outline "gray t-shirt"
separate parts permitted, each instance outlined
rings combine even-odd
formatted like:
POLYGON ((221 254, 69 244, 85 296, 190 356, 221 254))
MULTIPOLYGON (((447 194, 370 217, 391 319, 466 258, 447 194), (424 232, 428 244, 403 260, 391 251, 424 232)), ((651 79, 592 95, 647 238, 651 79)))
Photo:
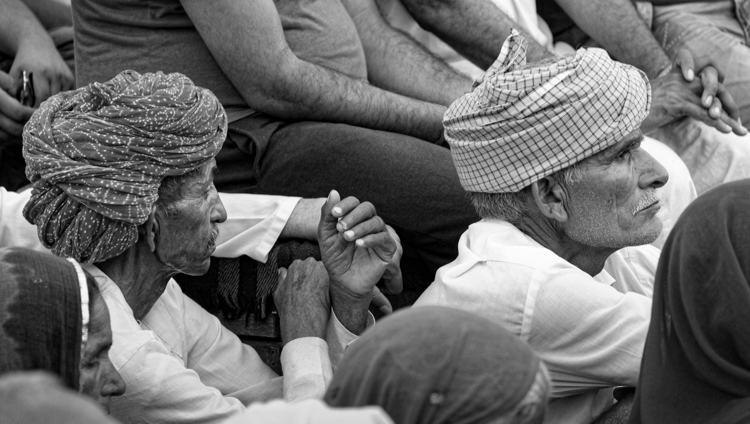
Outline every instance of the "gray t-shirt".
MULTIPOLYGON (((78 86, 109 80, 123 70, 130 69, 140 72, 180 72, 192 79, 195 84, 212 90, 230 114, 230 120, 252 112, 248 105, 217 64, 195 27, 178 0, 72 0, 75 40, 76 77, 78 86)), ((277 0, 276 5, 280 15, 286 39, 292 51, 300 58, 359 79, 367 79, 367 72, 364 53, 354 24, 339 0, 277 0)))

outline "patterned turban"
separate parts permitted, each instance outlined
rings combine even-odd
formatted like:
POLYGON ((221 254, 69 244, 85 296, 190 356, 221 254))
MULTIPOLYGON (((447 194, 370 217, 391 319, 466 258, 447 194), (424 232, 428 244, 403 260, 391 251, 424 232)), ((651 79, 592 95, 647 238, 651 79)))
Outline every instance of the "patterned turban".
POLYGON ((196 169, 212 159, 220 150, 227 132, 227 118, 219 101, 209 90, 197 87, 186 76, 176 73, 139 74, 133 71, 125 71, 106 83, 94 83, 76 90, 55 95, 43 103, 25 126, 23 136, 23 154, 27 164, 26 175, 34 185, 34 192, 23 212, 26 219, 37 226, 40 241, 58 256, 70 257, 85 263, 95 263, 118 255, 137 242, 137 226, 145 222, 158 198, 158 189, 164 177, 181 175, 196 169))
POLYGON ((648 114, 651 100, 650 86, 645 74, 631 66, 612 61, 604 50, 593 48, 578 50, 574 56, 569 56, 549 65, 517 70, 526 64, 526 41, 515 29, 505 42, 495 63, 475 81, 473 90, 451 104, 444 117, 445 133, 461 183, 465 190, 473 192, 500 193, 518 192, 530 184, 608 148, 639 127, 648 114))

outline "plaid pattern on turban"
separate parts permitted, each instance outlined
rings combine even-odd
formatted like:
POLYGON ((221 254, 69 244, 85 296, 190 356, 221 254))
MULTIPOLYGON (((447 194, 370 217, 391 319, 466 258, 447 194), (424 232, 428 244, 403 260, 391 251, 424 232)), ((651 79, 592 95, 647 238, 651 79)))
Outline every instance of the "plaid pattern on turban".
POLYGON ((445 137, 451 146, 451 152, 461 183, 465 190, 473 192, 500 193, 517 192, 542 178, 572 165, 609 147, 637 128, 648 114, 651 101, 650 85, 645 74, 631 66, 612 61, 604 50, 593 48, 579 50, 574 56, 563 58, 550 65, 517 70, 526 64, 527 41, 514 29, 504 44, 497 60, 474 84, 474 89, 454 102, 444 116, 445 137))
POLYGON ((196 169, 219 153, 227 132, 226 114, 218 100, 209 90, 194 86, 190 79, 180 74, 142 74, 132 71, 124 71, 106 83, 97 83, 51 97, 34 113, 25 127, 23 135, 23 153, 27 164, 26 175, 34 184, 34 193, 24 210, 25 218, 38 227, 38 235, 43 245, 51 249, 56 255, 70 257, 85 263, 98 262, 118 255, 137 242, 137 226, 145 221, 158 197, 158 189, 164 177, 181 175, 196 169))

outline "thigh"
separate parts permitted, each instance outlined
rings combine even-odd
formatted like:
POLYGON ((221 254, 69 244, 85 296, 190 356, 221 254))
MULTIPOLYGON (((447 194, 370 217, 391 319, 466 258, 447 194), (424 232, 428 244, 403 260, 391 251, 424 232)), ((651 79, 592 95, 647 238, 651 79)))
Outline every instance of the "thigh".
POLYGON ((682 48, 690 51, 695 61, 696 68, 700 69, 710 64, 720 70, 725 76, 724 84, 740 107, 742 120, 750 123, 750 72, 750 48, 746 45, 744 33, 735 13, 733 2, 728 0, 714 3, 692 3, 658 7, 654 7, 654 34, 669 56, 674 58, 682 48))
POLYGON ((456 259, 458 240, 467 227, 478 219, 458 179, 449 150, 412 137, 340 124, 312 122, 302 122, 285 125, 275 132, 256 168, 257 192, 308 197, 325 197, 332 188, 338 190, 342 196, 354 196, 363 201, 371 201, 376 207, 379 215, 397 230, 406 244, 414 245, 434 268, 456 259))

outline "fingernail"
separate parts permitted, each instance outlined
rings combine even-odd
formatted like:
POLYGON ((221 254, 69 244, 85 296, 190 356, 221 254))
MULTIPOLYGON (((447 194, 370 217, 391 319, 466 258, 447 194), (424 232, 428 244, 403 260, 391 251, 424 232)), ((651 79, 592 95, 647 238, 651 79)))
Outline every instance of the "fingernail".
POLYGON ((709 95, 705 100, 704 103, 707 107, 711 105, 712 103, 712 96, 709 95))
POLYGON ((688 81, 692 81, 694 78, 694 71, 691 69, 689 69, 687 73, 687 77, 688 81))
POLYGON ((332 213, 336 215, 340 215, 342 212, 342 211, 339 207, 335 207, 332 209, 332 213))
POLYGON ((354 237, 354 232, 351 230, 349 230, 344 233, 346 237, 350 238, 348 239, 353 239, 354 237))
POLYGON ((346 230, 347 228, 347 224, 343 221, 339 221, 339 223, 340 223, 343 230, 346 230))
POLYGON ((362 239, 357 239, 355 242, 356 245, 360 247, 364 246, 365 243, 364 242, 362 239))

